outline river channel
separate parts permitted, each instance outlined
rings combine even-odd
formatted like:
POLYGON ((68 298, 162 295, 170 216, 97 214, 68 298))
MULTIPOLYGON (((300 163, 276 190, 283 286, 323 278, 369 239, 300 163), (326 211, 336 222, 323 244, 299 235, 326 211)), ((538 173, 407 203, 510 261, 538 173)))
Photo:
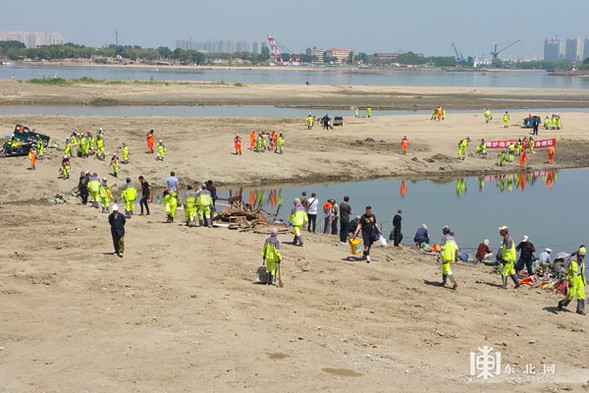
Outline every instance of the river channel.
POLYGON ((589 88, 589 78, 578 76, 556 76, 543 71, 503 71, 493 70, 487 71, 465 72, 437 70, 352 70, 333 68, 305 68, 287 69, 278 67, 273 69, 263 68, 236 68, 230 69, 195 67, 191 68, 179 68, 170 66, 150 67, 116 66, 66 66, 31 64, 17 64, 8 66, 0 66, 0 79, 11 79, 24 80, 47 77, 58 77, 66 79, 78 79, 84 77, 100 80, 109 80, 128 81, 132 80, 149 81, 213 81, 282 84, 293 84, 356 85, 437 86, 474 87, 562 88, 583 89, 589 88))
MULTIPOLYGON (((302 191, 307 191, 307 196, 316 191, 321 207, 327 199, 336 199, 339 204, 345 195, 349 195, 354 214, 362 214, 366 205, 370 204, 387 237, 392 227, 392 218, 398 208, 403 210, 403 244, 411 244, 418 225, 427 224, 432 242, 438 242, 444 225, 451 226, 461 249, 471 252, 485 238, 490 239, 490 246, 495 250, 500 243, 498 226, 508 225, 513 238, 517 243, 527 234, 539 252, 549 246, 554 252, 563 251, 570 252, 582 243, 589 244, 589 222, 585 216, 589 184, 587 180, 588 168, 556 171, 540 171, 453 179, 412 181, 394 180, 378 180, 350 183, 316 184, 311 185, 243 190, 242 194, 244 202, 256 206, 261 205, 266 211, 275 212, 280 204, 279 217, 287 221, 294 197, 300 197, 302 191)), ((218 195, 225 198, 229 196, 229 190, 221 190, 218 195)), ((320 208, 318 223, 322 216, 320 208)), ((239 190, 232 190, 233 196, 239 190)))

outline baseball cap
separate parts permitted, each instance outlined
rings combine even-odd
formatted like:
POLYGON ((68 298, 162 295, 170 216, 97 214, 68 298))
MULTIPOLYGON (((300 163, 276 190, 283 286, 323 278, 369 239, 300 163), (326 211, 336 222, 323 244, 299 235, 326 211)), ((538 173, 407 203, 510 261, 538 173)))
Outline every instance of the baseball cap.
POLYGON ((118 205, 116 204, 115 203, 112 207, 113 212, 114 211, 118 211, 119 209, 118 205))
POLYGON ((499 230, 508 231, 508 227, 506 226, 503 226, 499 227, 499 230))
POLYGON ((581 247, 580 249, 579 247, 578 254, 581 255, 586 255, 586 249, 585 247, 581 247))

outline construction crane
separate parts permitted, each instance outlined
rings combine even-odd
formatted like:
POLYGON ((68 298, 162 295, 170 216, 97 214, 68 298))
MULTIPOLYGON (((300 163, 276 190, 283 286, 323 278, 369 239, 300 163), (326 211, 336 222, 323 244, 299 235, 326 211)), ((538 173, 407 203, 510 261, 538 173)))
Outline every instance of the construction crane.
POLYGON ((453 48, 455 55, 456 60, 459 64, 460 63, 466 60, 463 56, 463 54, 457 50, 457 49, 454 43, 452 43, 451 46, 453 48))
POLYGON ((496 44, 494 45, 494 49, 495 50, 491 51, 491 56, 493 57, 493 61, 494 60, 498 58, 498 54, 502 52, 516 44, 522 41, 520 40, 518 40, 506 46, 499 50, 498 49, 498 45, 496 44))
POLYGON ((277 65, 300 65, 300 57, 292 55, 293 52, 291 51, 283 45, 278 42, 273 36, 267 35, 267 40, 270 50, 271 62, 277 65), (287 62, 284 62, 281 55, 279 47, 291 54, 291 56, 287 62))

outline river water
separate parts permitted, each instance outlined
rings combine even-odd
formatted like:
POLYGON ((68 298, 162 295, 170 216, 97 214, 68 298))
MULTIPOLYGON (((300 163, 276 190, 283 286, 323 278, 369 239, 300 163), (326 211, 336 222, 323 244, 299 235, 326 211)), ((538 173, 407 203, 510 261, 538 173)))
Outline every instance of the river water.
MULTIPOLYGON (((442 227, 447 224, 454 230, 459 247, 471 253, 485 238, 490 239, 490 245, 495 251, 500 242, 498 226, 508 225, 513 238, 517 243, 527 234, 540 254, 542 248, 551 247, 554 256, 557 251, 570 252, 583 243, 588 244, 589 222, 583 213, 586 209, 586 195, 589 190, 589 185, 586 180, 589 170, 585 169, 529 172, 523 175, 516 173, 498 176, 472 177, 438 181, 434 180, 409 181, 397 180, 377 180, 353 183, 315 184, 311 185, 244 190, 242 194, 245 203, 256 205, 261 204, 268 212, 274 212, 282 201, 279 217, 284 220, 288 218, 293 199, 300 196, 303 189, 309 196, 316 191, 321 207, 327 199, 336 199, 339 204, 345 195, 349 195, 354 214, 362 214, 366 205, 371 205, 379 223, 383 225, 386 238, 392 228, 391 219, 398 209, 403 209, 403 244, 411 244, 416 230, 421 224, 428 224, 431 242, 439 242, 442 227)), ((220 197, 229 197, 229 191, 219 191, 220 197)))
POLYGON ((68 79, 78 79, 84 77, 100 80, 181 81, 214 81, 283 84, 303 84, 307 82, 311 84, 342 85, 373 85, 495 87, 546 88, 563 88, 584 89, 589 88, 589 78, 565 76, 555 76, 543 71, 507 71, 463 72, 436 70, 410 71, 406 70, 374 71, 353 71, 334 68, 314 69, 299 68, 295 69, 286 69, 278 67, 274 69, 243 68, 227 69, 205 68, 146 67, 64 66, 31 64, 25 65, 0 66, 0 79, 11 79, 26 80, 34 78, 57 77, 68 79))

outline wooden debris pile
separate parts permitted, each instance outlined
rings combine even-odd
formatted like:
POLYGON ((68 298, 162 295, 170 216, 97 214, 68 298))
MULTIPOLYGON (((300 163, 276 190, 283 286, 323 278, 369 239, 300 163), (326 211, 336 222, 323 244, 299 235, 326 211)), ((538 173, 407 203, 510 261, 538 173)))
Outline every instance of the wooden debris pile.
POLYGON ((278 211, 275 213, 268 212, 262 208, 250 208, 246 206, 239 206, 227 205, 223 210, 219 211, 213 220, 216 221, 214 225, 225 227, 232 230, 238 230, 241 232, 253 231, 255 233, 268 234, 271 227, 277 228, 281 234, 289 233, 288 225, 277 219, 278 211), (219 221, 225 223, 225 225, 218 224, 219 221))

